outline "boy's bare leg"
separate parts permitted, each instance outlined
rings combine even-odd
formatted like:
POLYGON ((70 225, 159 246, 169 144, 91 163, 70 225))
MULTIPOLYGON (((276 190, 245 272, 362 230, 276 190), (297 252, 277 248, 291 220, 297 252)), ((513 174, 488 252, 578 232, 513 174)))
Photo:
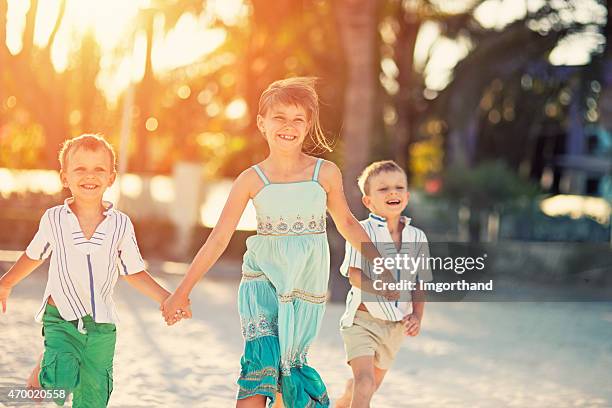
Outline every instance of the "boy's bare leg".
POLYGON ((374 363, 374 356, 363 356, 354 358, 349 363, 352 369, 354 382, 353 391, 353 396, 351 404, 351 408, 369 408, 371 399, 375 390, 374 363))
MULTIPOLYGON (((37 389, 41 388, 40 383, 38 378, 39 376, 43 354, 41 354, 38 360, 37 364, 36 364, 27 380, 26 385, 26 389, 37 389)), ((41 402, 43 398, 30 398, 36 402, 41 402)))
POLYGON ((350 378, 346 383, 344 392, 342 396, 337 400, 335 405, 334 408, 349 408, 352 400, 353 392, 353 386, 354 382, 353 378, 350 378))
MULTIPOLYGON (((354 388, 354 379, 352 378, 347 381, 344 393, 336 402, 335 408, 345 408, 354 407, 351 404, 353 398, 354 388)), ((375 387, 374 391, 378 390, 387 372, 388 371, 374 366, 374 375, 375 387)), ((373 357, 372 359, 372 366, 373 364, 373 357)))
POLYGON ((374 367, 374 372, 376 385, 375 392, 379 389, 382 382, 388 370, 384 369, 381 369, 377 367, 374 367))
POLYGON ((243 399, 239 399, 236 403, 236 408, 265 408, 266 403, 267 399, 264 395, 256 395, 243 399))
MULTIPOLYGON (((38 380, 38 376, 40 373, 40 363, 42 363, 43 353, 40 353, 38 360, 26 382, 26 389, 35 389, 40 388, 40 381, 38 380)), ((47 303, 55 306, 55 303, 50 295, 47 299, 47 303)))
POLYGON ((26 388, 31 389, 36 389, 41 387, 38 379, 41 367, 41 363, 43 355, 44 354, 41 354, 36 364, 27 380, 26 384, 26 388))
MULTIPOLYGON (((26 388, 31 389, 36 389, 41 388, 39 381, 39 375, 41 368, 41 364, 43 357, 43 353, 41 353, 38 360, 36 365, 33 369, 30 375, 27 380, 26 384, 26 388)), ((55 306, 55 302, 54 302, 52 297, 48 295, 47 303, 55 306)))

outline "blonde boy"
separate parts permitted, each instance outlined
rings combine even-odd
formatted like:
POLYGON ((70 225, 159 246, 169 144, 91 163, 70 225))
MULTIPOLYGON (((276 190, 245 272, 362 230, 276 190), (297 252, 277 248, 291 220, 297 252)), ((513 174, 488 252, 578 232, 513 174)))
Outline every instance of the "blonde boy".
MULTIPOLYGON (((47 283, 42 303, 34 319, 43 324, 44 346, 43 356, 30 375, 28 388, 65 389, 64 397, 55 399, 56 404, 63 405, 68 394, 73 393, 73 407, 106 407, 113 388, 113 361, 116 338, 117 315, 112 297, 114 286, 119 275, 136 289, 159 304, 169 296, 169 292, 158 284, 147 272, 138 248, 132 224, 128 217, 102 198, 105 191, 115 180, 115 154, 110 144, 98 135, 83 135, 66 141, 59 154, 61 180, 64 187, 69 189, 72 195, 63 204, 48 209, 41 218, 38 231, 24 253, 7 273, 0 278, 0 298, 3 314, 12 288, 27 276, 47 258, 51 256, 47 283)), ((189 317, 190 311, 181 312, 182 317, 189 317)))
MULTIPOLYGON (((348 277, 352 286, 347 296, 346 309, 340 323, 348 363, 353 371, 353 379, 348 381, 344 395, 338 401, 336 407, 369 407, 372 396, 379 387, 401 346, 404 336, 418 336, 424 309, 424 295, 419 289, 400 294, 395 291, 376 291, 373 280, 377 277, 368 272, 364 274, 360 253, 347 242, 345 258, 340 270, 343 275, 348 277)), ((410 225, 410 219, 401 215, 409 201, 406 173, 394 161, 379 161, 368 166, 359 177, 358 183, 363 195, 362 202, 371 212, 367 220, 360 221, 373 243, 377 243, 382 257, 392 257, 402 253, 411 256, 428 256, 428 245, 424 232, 410 225)), ((390 270, 395 280, 432 281, 431 271, 422 268, 413 272, 390 270)))

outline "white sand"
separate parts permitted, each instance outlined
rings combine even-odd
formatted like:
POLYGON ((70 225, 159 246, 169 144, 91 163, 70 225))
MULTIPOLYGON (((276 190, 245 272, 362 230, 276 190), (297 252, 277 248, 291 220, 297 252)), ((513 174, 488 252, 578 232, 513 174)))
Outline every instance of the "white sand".
MULTIPOLYGON (((376 408, 398 407, 612 407, 612 303, 455 303, 451 304, 431 303, 427 305, 422 333, 416 338, 407 338, 398 358, 372 403, 376 408)), ((237 281, 210 278, 198 286, 192 297, 194 318, 171 327, 166 327, 155 305, 122 282, 118 285, 115 296, 121 318, 115 361, 115 388, 109 405, 114 407, 234 407, 235 384, 243 345, 236 305, 237 281)), ((38 271, 15 288, 8 306, 8 314, 0 316, 0 386, 23 384, 42 349, 40 326, 32 320, 44 288, 44 272, 38 271)), ((321 372, 333 402, 340 394, 351 371, 344 361, 343 347, 337 324, 344 305, 329 304, 322 331, 310 354, 310 364, 321 372)), ((179 277, 165 274, 161 278, 168 288, 176 287, 179 277)))

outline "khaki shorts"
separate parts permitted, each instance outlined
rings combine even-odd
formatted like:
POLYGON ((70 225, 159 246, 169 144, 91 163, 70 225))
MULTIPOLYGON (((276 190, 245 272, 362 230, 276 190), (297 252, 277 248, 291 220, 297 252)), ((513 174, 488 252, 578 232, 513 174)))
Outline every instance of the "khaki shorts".
POLYGON ((396 355, 399 350, 404 339, 404 327, 402 323, 383 320, 371 316, 368 312, 357 310, 354 319, 353 325, 346 328, 341 328, 341 334, 343 338, 348 364, 353 358, 364 356, 374 356, 374 362, 376 367, 386 370, 390 368, 396 355))

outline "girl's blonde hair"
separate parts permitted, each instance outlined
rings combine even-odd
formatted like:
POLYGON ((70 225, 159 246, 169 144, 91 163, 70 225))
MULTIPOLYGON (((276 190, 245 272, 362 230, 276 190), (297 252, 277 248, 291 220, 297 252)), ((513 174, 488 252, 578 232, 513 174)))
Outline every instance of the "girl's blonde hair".
POLYGON ((320 124, 319 113, 319 100, 315 89, 316 77, 293 77, 272 82, 262 94, 259 99, 258 114, 264 116, 271 107, 278 104, 301 106, 308 112, 311 124, 308 132, 316 148, 321 148, 329 152, 333 150, 322 129, 320 124))

